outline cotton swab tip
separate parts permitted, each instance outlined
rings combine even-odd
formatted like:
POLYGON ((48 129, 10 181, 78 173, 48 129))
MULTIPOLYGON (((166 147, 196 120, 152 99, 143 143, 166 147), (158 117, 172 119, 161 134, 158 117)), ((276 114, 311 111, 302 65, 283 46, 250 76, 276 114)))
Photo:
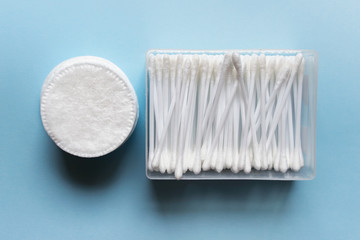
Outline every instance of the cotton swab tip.
POLYGON ((163 60, 163 62, 164 68, 169 69, 170 67, 170 59, 169 55, 164 55, 163 60))
POLYGON ((186 59, 184 63, 184 69, 186 70, 190 70, 191 64, 191 60, 190 59, 186 59))
POLYGON ((155 64, 155 57, 152 53, 149 57, 149 68, 153 68, 155 64))
POLYGON ((259 57, 259 66, 260 70, 265 70, 266 66, 266 58, 264 54, 261 54, 259 57))
POLYGON ((276 85, 279 86, 284 82, 289 79, 291 73, 291 69, 289 65, 284 65, 280 70, 279 76, 276 81, 276 85))
POLYGON ((234 52, 232 55, 232 60, 234 64, 234 65, 239 66, 240 71, 241 69, 241 59, 239 54, 234 52))
POLYGON ((250 70, 252 74, 255 74, 257 70, 257 66, 258 68, 257 64, 258 60, 258 56, 255 54, 254 53, 251 57, 250 70))

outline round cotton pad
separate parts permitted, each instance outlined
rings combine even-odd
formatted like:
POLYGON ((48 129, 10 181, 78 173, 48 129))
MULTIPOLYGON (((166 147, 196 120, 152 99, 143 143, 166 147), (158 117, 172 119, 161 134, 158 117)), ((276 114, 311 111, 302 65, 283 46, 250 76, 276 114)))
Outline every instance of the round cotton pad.
POLYGON ((86 56, 82 57, 73 58, 63 62, 54 68, 48 76, 43 85, 40 104, 42 122, 47 133, 60 148, 67 152, 80 157, 98 157, 106 154, 114 150, 126 141, 134 129, 138 118, 138 104, 135 92, 126 75, 115 65, 109 61, 102 58, 86 56))

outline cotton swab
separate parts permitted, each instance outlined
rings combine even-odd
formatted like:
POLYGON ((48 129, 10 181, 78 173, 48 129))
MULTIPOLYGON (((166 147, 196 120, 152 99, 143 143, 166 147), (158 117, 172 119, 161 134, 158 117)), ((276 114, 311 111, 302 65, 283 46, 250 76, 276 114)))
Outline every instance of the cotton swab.
MULTIPOLYGON (((154 156, 153 159, 152 163, 151 163, 153 168, 154 168, 158 167, 160 159, 159 160, 159 156, 161 153, 165 143, 166 133, 168 129, 170 122, 177 100, 178 100, 176 92, 174 92, 175 96, 174 96, 170 105, 169 113, 167 114, 167 118, 165 122, 164 130, 162 135, 160 138, 158 146, 154 156)), ((181 69, 181 73, 178 74, 177 84, 177 88, 180 88, 181 83, 180 80, 182 71, 181 69)), ((178 65, 181 65, 182 63, 182 59, 180 56, 178 59, 178 65)))
POLYGON ((267 86, 266 83, 266 79, 268 74, 266 71, 266 59, 264 54, 260 55, 260 64, 261 90, 260 99, 261 119, 261 140, 260 138, 261 146, 261 155, 262 161, 261 166, 262 170, 264 170, 268 168, 267 154, 266 147, 266 115, 265 102, 267 86))
MULTIPOLYGON (((187 120, 186 109, 187 101, 189 90, 189 84, 191 61, 189 58, 185 60, 184 69, 183 80, 183 84, 185 84, 185 85, 182 89, 182 96, 180 100, 181 107, 182 107, 180 115, 181 119, 180 121, 184 124, 180 124, 181 129, 186 129, 188 121, 185 120, 187 120)), ((185 131, 180 131, 178 132, 179 136, 179 145, 177 149, 176 161, 175 174, 176 179, 180 179, 183 173, 183 158, 185 142, 185 131)))
POLYGON ((295 171, 299 171, 299 170, 304 164, 303 156, 301 146, 300 125, 301 115, 302 91, 303 79, 304 73, 305 61, 303 58, 299 68, 298 77, 298 87, 296 107, 296 113, 295 118, 296 116, 296 121, 295 126, 296 124, 295 141, 295 156, 294 160, 293 169, 295 171))
POLYGON ((192 170, 193 163, 194 159, 194 156, 192 152, 193 151, 193 147, 194 141, 193 143, 194 133, 194 124, 195 120, 194 118, 195 114, 196 100, 197 86, 197 82, 199 63, 199 57, 196 55, 191 58, 192 59, 191 72, 189 92, 189 97, 187 105, 188 120, 186 134, 186 147, 185 158, 183 162, 183 168, 184 174, 188 169, 192 170))
MULTIPOLYGON (((252 105, 250 121, 252 139, 253 143, 252 142, 253 152, 253 166, 256 170, 260 170, 261 168, 260 154, 257 134, 257 130, 255 122, 256 118, 255 117, 254 112, 256 108, 256 97, 254 93, 253 99, 254 97, 254 102, 252 105)), ((254 78, 255 89, 256 94, 260 94, 260 86, 259 73, 259 69, 266 67, 265 66, 265 60, 264 55, 258 57, 258 65, 253 74, 255 75, 254 78)), ((260 105, 259 102, 258 105, 260 105)))
POLYGON ((294 163, 294 136, 293 117, 293 110, 292 105, 291 96, 288 97, 287 110, 288 128, 288 133, 289 141, 287 142, 289 145, 289 150, 288 148, 289 154, 288 158, 289 160, 289 168, 293 168, 292 167, 294 163))
MULTIPOLYGON (((232 114, 233 112, 232 127, 232 132, 230 129, 230 132, 232 140, 232 147, 231 145, 232 151, 232 156, 227 158, 226 157, 225 167, 229 169, 230 169, 234 161, 236 161, 239 157, 239 141, 240 121, 240 104, 239 83, 238 84, 235 95, 237 95, 236 96, 234 100, 232 114)), ((235 68, 233 74, 237 74, 237 70, 235 68)), ((241 76, 239 81, 238 77, 236 80, 238 83, 241 79, 241 76)))
MULTIPOLYGON (((219 81, 220 77, 223 60, 223 56, 219 55, 221 56, 214 56, 214 64, 212 73, 210 79, 210 84, 209 89, 208 98, 206 98, 206 103, 204 106, 204 116, 206 112, 206 111, 209 107, 209 101, 214 98, 216 90, 216 87, 219 81)), ((212 140, 212 127, 209 127, 209 130, 204 133, 202 130, 206 127, 204 122, 203 121, 201 128, 201 136, 200 136, 203 141, 203 143, 201 149, 201 154, 202 166, 205 161, 209 161, 209 157, 208 151, 209 151, 212 140)))
POLYGON ((172 152, 171 156, 170 171, 173 172, 175 171, 177 155, 178 135, 178 131, 180 123, 179 114, 178 112, 180 99, 181 99, 181 93, 183 86, 182 82, 183 74, 183 64, 184 60, 183 55, 178 55, 177 58, 176 65, 175 70, 176 68, 175 75, 175 93, 174 91, 175 96, 171 100, 176 102, 175 103, 174 109, 172 115, 171 115, 167 117, 172 117, 172 129, 171 133, 172 139, 171 146, 172 152))
MULTIPOLYGON (((169 55, 165 55, 163 56, 162 73, 162 77, 163 77, 162 81, 160 85, 164 84, 163 85, 162 92, 163 99, 163 103, 162 116, 164 122, 167 117, 168 111, 169 105, 168 107, 169 97, 169 88, 170 68, 170 59, 169 55)), ((159 169, 162 174, 166 171, 169 160, 169 158, 166 153, 166 150, 161 156, 159 165, 159 169)), ((163 141, 166 141, 167 131, 168 133, 167 129, 162 131, 165 138, 163 141)), ((163 124, 165 124, 169 125, 170 121, 169 119, 168 123, 163 122, 163 124)), ((167 148, 166 144, 164 147, 167 148)))
MULTIPOLYGON (((227 53, 224 57, 219 80, 218 81, 213 98, 209 101, 209 105, 207 109, 205 114, 203 123, 204 123, 202 130, 202 136, 206 130, 209 131, 209 126, 211 126, 211 122, 214 117, 214 109, 219 100, 220 94, 225 82, 226 75, 229 70, 229 69, 231 62, 231 54, 227 53)), ((208 160, 205 160, 202 167, 203 167, 204 172, 210 169, 210 165, 211 161, 209 156, 208 160)))
POLYGON ((291 86, 297 74, 298 68, 302 60, 302 56, 303 55, 299 54, 297 55, 296 56, 295 61, 293 64, 292 70, 289 82, 287 84, 286 89, 284 89, 284 92, 281 98, 277 104, 275 111, 274 116, 271 127, 270 128, 268 137, 267 148, 269 145, 269 141, 275 132, 276 128, 276 124, 277 125, 280 118, 282 109, 284 108, 284 104, 285 104, 284 98, 289 94, 291 86))
MULTIPOLYGON (((213 140, 210 151, 210 156, 212 156, 215 150, 215 147, 218 143, 219 137, 221 133, 223 130, 226 119, 227 120, 229 112, 232 107, 232 105, 236 95, 238 87, 238 81, 235 81, 232 87, 232 91, 230 95, 229 100, 227 103, 226 107, 221 116, 221 118, 219 122, 219 127, 218 125, 217 131, 213 140)), ((219 169, 220 169, 220 165, 216 168, 219 169)))
POLYGON ((243 155, 239 154, 239 153, 243 152, 244 143, 243 142, 243 138, 245 126, 245 111, 246 111, 245 107, 247 104, 247 100, 248 96, 247 92, 247 88, 245 85, 245 80, 246 64, 241 64, 241 62, 247 63, 247 56, 243 57, 240 57, 240 55, 235 53, 233 53, 232 58, 233 64, 236 70, 236 80, 240 83, 239 87, 240 91, 240 100, 241 122, 241 127, 242 129, 240 138, 240 149, 235 150, 237 151, 236 157, 232 163, 231 168, 232 171, 236 173, 244 168, 244 160, 245 162, 243 155))
POLYGON ((159 143, 160 137, 162 132, 164 116, 163 115, 163 105, 164 103, 162 93, 163 95, 162 86, 162 75, 163 65, 162 67, 163 59, 163 55, 157 55, 155 58, 155 70, 156 74, 155 89, 155 96, 154 96, 156 100, 155 105, 155 113, 156 121, 157 129, 156 127, 157 132, 156 137, 157 135, 157 144, 159 143))
MULTIPOLYGON (((253 117, 251 112, 253 107, 254 101, 253 99, 255 86, 256 73, 258 61, 258 56, 256 55, 252 55, 251 58, 250 67, 248 71, 250 72, 249 93, 247 112, 245 123, 245 127, 244 131, 246 131, 244 137, 245 135, 244 140, 246 140, 247 139, 248 129, 253 117)), ((244 171, 245 173, 249 173, 251 170, 251 159, 249 149, 249 147, 247 147, 245 158, 245 162, 244 171)), ((258 151, 257 138, 253 127, 250 127, 252 136, 252 144, 253 150, 257 152, 258 151)))
POLYGON ((154 55, 151 54, 149 57, 149 69, 148 67, 149 77, 150 92, 149 103, 149 122, 150 126, 149 133, 149 161, 148 166, 149 170, 153 171, 152 164, 152 163, 154 155, 154 144, 155 140, 154 135, 154 127, 155 123, 154 116, 154 96, 152 93, 154 89, 155 76, 154 71, 154 55))
POLYGON ((196 143, 195 141, 196 149, 195 158, 194 162, 193 171, 196 174, 200 173, 201 169, 201 162, 200 157, 201 143, 202 139, 201 138, 201 130, 203 122, 204 110, 204 105, 207 98, 208 89, 210 81, 208 79, 210 74, 209 69, 209 60, 207 56, 208 55, 204 55, 201 62, 200 75, 201 79, 200 80, 200 85, 198 90, 199 94, 198 104, 198 108, 196 136, 196 143))
POLYGON ((215 89, 215 93, 213 97, 209 101, 209 105, 207 109, 205 114, 203 124, 204 122, 204 126, 202 130, 203 134, 206 129, 209 119, 212 119, 214 110, 214 105, 215 107, 217 103, 220 96, 221 91, 225 82, 226 75, 229 69, 231 62, 231 54, 225 54, 221 70, 219 82, 218 80, 215 89))
POLYGON ((168 145, 169 152, 167 155, 168 159, 166 168, 168 173, 173 173, 174 169, 174 167, 172 167, 173 157, 171 153, 175 150, 173 149, 175 122, 173 116, 173 109, 171 114, 170 115, 171 106, 176 100, 177 90, 176 73, 177 67, 178 55, 170 55, 170 90, 171 88, 170 99, 171 101, 169 109, 169 113, 166 117, 170 118, 170 125, 168 130, 167 128, 167 139, 165 140, 168 145))
POLYGON ((287 171, 288 167, 286 156, 286 119, 287 115, 286 111, 283 111, 281 114, 281 119, 279 124, 280 132, 280 141, 279 139, 280 145, 280 150, 279 152, 280 156, 280 160, 279 167, 280 171, 284 173, 285 172, 287 171))

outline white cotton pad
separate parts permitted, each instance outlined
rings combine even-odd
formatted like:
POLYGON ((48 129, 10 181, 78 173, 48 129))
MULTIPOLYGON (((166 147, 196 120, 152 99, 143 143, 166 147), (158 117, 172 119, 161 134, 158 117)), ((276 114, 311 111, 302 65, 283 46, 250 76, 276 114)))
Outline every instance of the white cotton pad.
POLYGON ((138 117, 138 101, 134 90, 126 75, 116 65, 105 59, 97 57, 87 56, 69 59, 63 62, 54 68, 46 79, 42 87, 40 108, 42 121, 46 131, 53 141, 63 150, 74 155, 82 157, 98 157, 106 154, 114 150, 124 143, 131 134, 136 125, 138 117))

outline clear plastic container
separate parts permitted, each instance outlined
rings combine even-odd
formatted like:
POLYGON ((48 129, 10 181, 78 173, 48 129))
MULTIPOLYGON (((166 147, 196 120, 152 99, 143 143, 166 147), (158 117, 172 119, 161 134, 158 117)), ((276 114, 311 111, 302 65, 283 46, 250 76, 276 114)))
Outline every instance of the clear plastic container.
POLYGON ((197 54, 222 55, 231 52, 235 52, 244 55, 260 54, 271 55, 294 56, 299 53, 303 55, 305 63, 302 98, 301 123, 301 138, 302 150, 304 158, 304 166, 297 172, 290 170, 284 173, 271 170, 253 170, 247 174, 242 171, 234 173, 230 170, 224 170, 219 173, 213 170, 205 171, 201 171, 198 175, 188 171, 182 176, 181 180, 260 180, 310 180, 314 178, 316 174, 316 118, 317 96, 318 64, 318 55, 316 51, 312 50, 172 50, 150 49, 146 55, 146 175, 149 179, 156 180, 175 180, 174 174, 163 173, 148 170, 149 156, 149 96, 154 93, 149 91, 148 67, 150 54, 185 54, 197 54))

